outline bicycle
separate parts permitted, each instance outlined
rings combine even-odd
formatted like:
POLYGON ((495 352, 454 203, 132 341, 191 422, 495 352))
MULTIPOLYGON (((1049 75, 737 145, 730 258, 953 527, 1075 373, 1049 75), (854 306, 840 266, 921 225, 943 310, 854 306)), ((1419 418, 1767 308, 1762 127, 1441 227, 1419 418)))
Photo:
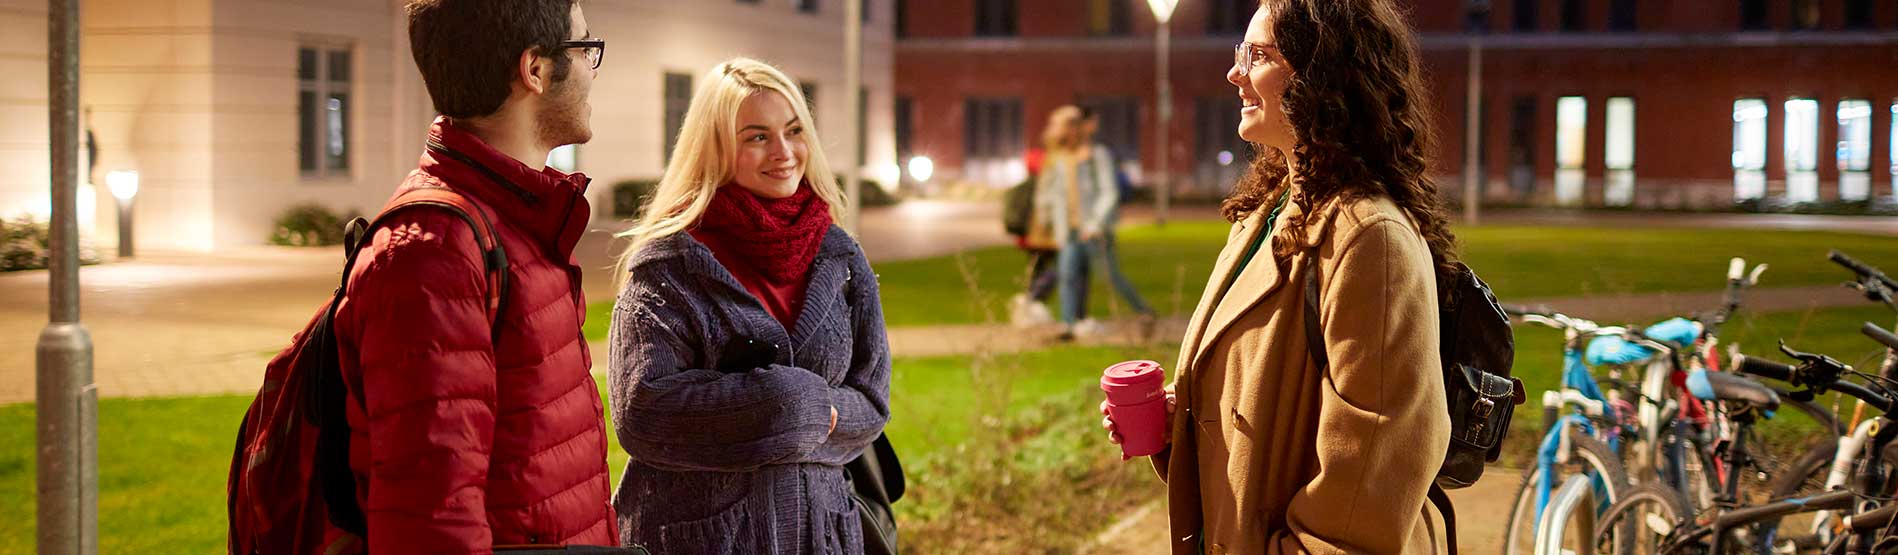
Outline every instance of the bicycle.
MULTIPOLYGON (((1867 498, 1864 491, 1884 491, 1888 468, 1882 462, 1883 450, 1898 433, 1898 427, 1888 426, 1876 432, 1854 488, 1748 506, 1738 502, 1738 479, 1726 482, 1716 504, 1704 513, 1692 510, 1679 492, 1660 483, 1646 484, 1627 493, 1602 514, 1593 547, 1615 554, 1729 553, 1731 547, 1757 553, 1763 547, 1735 534, 1789 515, 1814 512, 1852 510, 1867 498)), ((1742 354, 1734 357, 1737 372, 1783 381, 1801 387, 1800 393, 1815 394, 1836 391, 1856 398, 1888 414, 1897 402, 1877 377, 1862 374, 1827 356, 1795 351, 1782 345, 1781 351, 1801 362, 1796 367, 1742 354), (1862 376, 1881 392, 1842 379, 1847 376, 1862 376)), ((1737 427, 1720 456, 1729 467, 1739 469, 1752 464, 1748 441, 1753 423, 1779 406, 1777 391, 1742 376, 1701 371, 1694 373, 1696 395, 1718 400, 1737 427)), ((1825 553, 1860 553, 1860 546, 1877 545, 1898 509, 1861 511, 1844 521, 1852 534, 1831 539, 1825 553)), ((1868 323, 1863 332, 1894 349, 1898 349, 1898 338, 1868 323)))

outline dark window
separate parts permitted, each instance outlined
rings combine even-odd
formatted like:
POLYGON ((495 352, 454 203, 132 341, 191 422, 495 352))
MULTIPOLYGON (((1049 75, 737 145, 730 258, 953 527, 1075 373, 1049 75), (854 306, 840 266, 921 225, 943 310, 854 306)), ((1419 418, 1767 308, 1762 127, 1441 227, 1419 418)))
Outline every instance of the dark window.
POLYGON ((816 118, 818 102, 817 97, 818 90, 815 83, 807 81, 801 81, 799 87, 801 92, 805 98, 807 106, 812 118, 816 118))
POLYGON ((1490 28, 1490 0, 1467 0, 1465 9, 1466 13, 1465 28, 1466 32, 1487 32, 1490 28))
POLYGON ((1511 190, 1517 194, 1519 198, 1526 198, 1533 193, 1535 184, 1537 136, 1536 129, 1538 99, 1532 96, 1519 96, 1513 99, 1509 146, 1509 181, 1511 190))
POLYGON ((1819 0, 1792 0, 1791 4, 1793 28, 1800 30, 1813 30, 1819 28, 1821 19, 1819 0))
POLYGON ((1768 0, 1741 0, 1740 10, 1741 30, 1765 30, 1769 28, 1768 0))
POLYGON ((665 73, 664 78, 664 87, 663 96, 665 121, 663 130, 664 136, 664 151, 661 157, 668 162, 676 146, 680 131, 683 126, 686 113, 690 103, 692 92, 692 78, 691 74, 675 73, 665 73))
POLYGON ((1092 109, 1098 118, 1099 123, 1094 142, 1108 146, 1117 161, 1136 160, 1140 158, 1139 99, 1134 97, 1091 97, 1081 100, 1080 105, 1092 109))
POLYGON ((1844 27, 1850 29, 1870 29, 1873 25, 1873 0, 1845 0, 1844 21, 1844 27))
POLYGON ((1086 26, 1090 35, 1097 36, 1123 36, 1131 34, 1131 17, 1130 0, 1088 0, 1088 5, 1086 26))
POLYGON ((1240 103, 1230 95, 1200 97, 1195 100, 1193 181, 1201 190, 1228 191, 1247 170, 1252 154, 1250 147, 1238 134, 1240 103))
POLYGON ((1008 166, 1022 155, 1025 149, 1022 100, 1018 98, 972 98, 965 101, 965 171, 971 179, 999 184, 1018 175, 1011 175, 1008 166))
POLYGON ((1539 13, 1538 6, 1541 0, 1515 0, 1513 15, 1513 30, 1532 32, 1539 30, 1539 13))
POLYGON ((352 70, 352 53, 345 48, 325 47, 303 47, 298 50, 298 148, 299 170, 304 176, 316 178, 346 175, 349 171, 352 70))
POLYGON ((899 96, 894 99, 894 123, 893 121, 895 145, 900 164, 906 164, 908 159, 914 151, 913 146, 913 100, 908 97, 899 96))
POLYGON ((797 10, 804 13, 818 13, 818 0, 797 0, 797 10))
POLYGON ((1584 0, 1562 0, 1561 23, 1561 31, 1582 31, 1586 29, 1586 4, 1584 0))
POLYGON ((1017 32, 1017 12, 1015 0, 976 0, 975 13, 975 36, 999 37, 1015 36, 1017 32))
POLYGON ((1214 0, 1208 3, 1209 7, 1207 25, 1207 33, 1217 35, 1243 35, 1257 5, 1254 0, 1214 0))
POLYGON ((905 38, 909 35, 907 23, 907 8, 908 0, 895 0, 894 18, 894 34, 896 38, 905 38))
POLYGON ((872 21, 872 6, 875 4, 876 0, 862 0, 860 10, 861 21, 866 22, 866 23, 872 21))
POLYGON ((1617 31, 1633 31, 1638 29, 1638 22, 1637 13, 1638 9, 1636 0, 1611 0, 1608 25, 1610 30, 1617 31))

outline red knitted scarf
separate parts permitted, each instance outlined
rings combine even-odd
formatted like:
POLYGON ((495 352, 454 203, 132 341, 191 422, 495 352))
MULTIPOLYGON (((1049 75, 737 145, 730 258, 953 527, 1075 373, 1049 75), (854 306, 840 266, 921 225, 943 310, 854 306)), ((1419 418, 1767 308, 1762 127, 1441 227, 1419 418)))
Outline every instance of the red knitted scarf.
POLYGON ((728 248, 773 282, 781 284, 802 283, 832 222, 828 204, 806 183, 791 196, 780 199, 761 198, 733 183, 719 188, 694 233, 718 237, 721 248, 728 248))

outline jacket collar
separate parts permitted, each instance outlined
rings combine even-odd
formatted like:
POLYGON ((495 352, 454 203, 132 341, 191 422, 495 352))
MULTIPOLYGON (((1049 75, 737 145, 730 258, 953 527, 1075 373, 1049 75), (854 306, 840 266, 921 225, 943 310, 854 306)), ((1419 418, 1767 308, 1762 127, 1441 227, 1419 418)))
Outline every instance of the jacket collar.
MULTIPOLYGON (((1223 287, 1229 278, 1232 282, 1222 299, 1207 297, 1197 311, 1197 321, 1190 322, 1187 336, 1189 343, 1187 366, 1196 365, 1234 322, 1288 282, 1288 277, 1277 262, 1273 242, 1291 240, 1284 230, 1306 212, 1293 202, 1287 202, 1270 230, 1263 228, 1271 206, 1262 206, 1241 220, 1215 264, 1211 287, 1223 287), (1270 234, 1253 259, 1245 268, 1235 268, 1246 249, 1262 232, 1270 234)), ((1330 224, 1343 204, 1334 197, 1314 207, 1305 221, 1301 251, 1318 247, 1332 227, 1330 224)), ((1297 261, 1305 256, 1296 255, 1289 269, 1293 277, 1301 274, 1303 265, 1316 262, 1311 260, 1297 261)))
POLYGON ((552 249, 564 258, 569 257, 587 227, 592 209, 584 194, 591 180, 581 173, 566 174, 549 167, 537 171, 495 149, 471 133, 454 125, 445 117, 438 117, 430 128, 427 148, 419 161, 419 170, 438 179, 451 188, 477 198, 497 213, 498 218, 531 236, 536 242, 552 249))

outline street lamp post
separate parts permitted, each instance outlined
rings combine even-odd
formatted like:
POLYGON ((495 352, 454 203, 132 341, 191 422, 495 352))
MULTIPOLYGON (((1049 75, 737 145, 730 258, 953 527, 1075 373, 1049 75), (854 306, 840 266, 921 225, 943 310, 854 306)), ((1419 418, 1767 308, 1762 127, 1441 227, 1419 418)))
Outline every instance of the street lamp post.
POLYGON ((862 77, 861 73, 863 33, 862 17, 864 0, 845 0, 845 78, 847 123, 850 127, 849 151, 846 156, 847 163, 845 169, 846 217, 845 228, 853 235, 858 234, 861 217, 861 169, 864 163, 863 157, 865 136, 862 119, 866 116, 860 108, 863 104, 862 77))
POLYGON ((1167 220, 1170 202, 1171 178, 1169 170, 1170 154, 1170 131, 1172 116, 1172 104, 1170 88, 1170 18, 1179 0, 1148 0, 1148 4, 1158 24, 1156 32, 1157 98, 1158 127, 1156 137, 1158 151, 1156 163, 1156 223, 1163 227, 1167 220))
POLYGON ((107 173, 107 183, 111 193, 117 201, 118 209, 118 255, 122 260, 134 257, 133 226, 133 203, 139 188, 139 174, 135 171, 115 171, 107 173))
POLYGON ((1478 179, 1480 137, 1485 130, 1481 129, 1482 45, 1482 35, 1476 32, 1471 38, 1468 63, 1469 67, 1466 104, 1463 200, 1465 225, 1478 225, 1481 199, 1481 187, 1478 179))
POLYGON ((89 333, 80 321, 78 248, 77 193, 80 136, 78 106, 79 14, 80 0, 49 0, 49 131, 52 205, 49 245, 49 322, 39 335, 36 350, 36 448, 37 549, 41 555, 90 555, 97 552, 97 391, 93 381, 93 350, 89 333))

